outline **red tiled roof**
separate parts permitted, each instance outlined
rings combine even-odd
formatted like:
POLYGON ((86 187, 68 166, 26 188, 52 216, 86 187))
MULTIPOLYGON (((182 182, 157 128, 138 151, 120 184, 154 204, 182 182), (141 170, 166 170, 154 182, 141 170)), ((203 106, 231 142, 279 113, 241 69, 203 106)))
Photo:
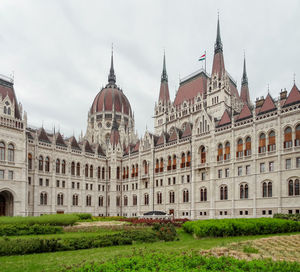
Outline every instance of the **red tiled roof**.
POLYGON ((218 124, 218 126, 221 126, 231 123, 231 119, 229 114, 227 110, 225 110, 218 124))
POLYGON ((56 145, 65 146, 66 147, 67 146, 60 133, 58 132, 56 136, 56 145))
POLYGON ((225 73, 225 66, 224 62, 223 53, 221 52, 219 52, 214 55, 212 70, 212 75, 217 74, 219 74, 218 75, 220 79, 221 75, 225 73))
POLYGON ((169 142, 176 141, 178 137, 177 135, 177 131, 175 128, 173 132, 170 136, 169 141, 169 142))
POLYGON ((115 146, 119 143, 120 139, 119 131, 117 129, 113 129, 111 132, 110 139, 110 143, 113 145, 111 146, 115 146))
POLYGON ((164 105, 165 103, 166 102, 170 101, 169 91, 168 84, 166 81, 162 81, 164 82, 161 82, 160 89, 159 97, 159 101, 162 101, 164 105))
POLYGON ((268 94, 258 114, 261 114, 266 112, 271 111, 276 109, 276 107, 272 98, 269 93, 268 94))
POLYGON ((237 119, 237 121, 244 119, 245 119, 252 116, 252 114, 247 104, 248 103, 245 103, 237 119))
POLYGON ((190 123, 189 122, 186 126, 184 131, 182 135, 182 138, 188 137, 192 135, 192 131, 190 123))
POLYGON ((44 129, 45 128, 41 128, 38 136, 38 140, 41 141, 49 143, 51 143, 51 142, 48 137, 44 129))
POLYGON ((294 84, 284 104, 284 106, 287 106, 295 103, 299 103, 300 101, 300 92, 296 85, 294 84))
POLYGON ((132 151, 134 154, 134 152, 138 152, 139 151, 140 141, 138 141, 134 147, 132 151))
POLYGON ((249 91, 248 84, 243 84, 241 87, 241 92, 240 97, 244 103, 248 104, 248 105, 250 104, 250 100, 249 91))
POLYGON ((0 94, 3 100, 6 96, 8 96, 11 102, 15 104, 15 117, 19 119, 21 118, 19 111, 18 103, 16 97, 13 86, 13 83, 8 82, 4 80, 0 79, 0 94))
POLYGON ((105 155, 102 148, 100 144, 98 144, 97 151, 98 155, 105 155))
POLYGON ((75 137, 73 135, 69 140, 71 144, 71 148, 74 149, 76 149, 81 150, 80 146, 79 146, 77 141, 75 137))
POLYGON ((86 140, 84 149, 86 153, 87 152, 90 153, 94 153, 93 149, 91 147, 88 141, 86 140))
POLYGON ((229 85, 231 92, 231 94, 238 98, 239 98, 239 94, 235 83, 230 79, 229 80, 229 85))
POLYGON ((206 93, 207 87, 207 78, 205 74, 201 73, 194 78, 181 83, 174 101, 174 105, 176 106, 181 104, 182 102, 186 100, 190 100, 197 96, 200 92, 200 94, 206 93))
POLYGON ((164 133, 162 133, 160 137, 158 139, 156 143, 156 145, 160 145, 164 144, 164 140, 165 142, 164 137, 164 133))

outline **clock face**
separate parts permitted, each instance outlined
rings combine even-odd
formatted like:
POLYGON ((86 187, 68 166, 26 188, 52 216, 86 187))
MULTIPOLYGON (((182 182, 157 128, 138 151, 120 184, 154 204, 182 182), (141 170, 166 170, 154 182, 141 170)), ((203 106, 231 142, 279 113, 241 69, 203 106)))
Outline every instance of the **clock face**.
POLYGON ((100 121, 98 124, 99 129, 100 128, 102 128, 102 123, 100 121))
POLYGON ((107 128, 110 128, 111 124, 112 123, 108 122, 106 124, 107 128))

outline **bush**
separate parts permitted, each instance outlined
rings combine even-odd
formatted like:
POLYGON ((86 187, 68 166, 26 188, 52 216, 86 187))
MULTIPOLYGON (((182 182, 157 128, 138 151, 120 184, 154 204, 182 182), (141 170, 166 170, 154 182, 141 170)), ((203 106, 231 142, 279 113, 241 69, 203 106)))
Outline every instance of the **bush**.
POLYGON ((79 237, 53 238, 32 238, 20 239, 22 238, 11 239, 6 237, 0 239, 0 256, 4 256, 35 253, 74 250, 102 247, 131 244, 135 242, 154 242, 158 240, 155 234, 151 231, 128 231, 120 233, 115 234, 99 235, 90 237, 85 236, 79 237))
POLYGON ((174 254, 148 253, 146 254, 134 255, 129 258, 121 257, 123 258, 115 258, 104 263, 87 263, 80 267, 76 265, 72 268, 68 267, 65 271, 77 271, 86 272, 99 271, 106 272, 129 271, 167 271, 171 272, 176 271, 180 272, 185 271, 228 271, 226 272, 234 271, 239 272, 239 271, 262 272, 262 271, 269 272, 300 272, 300 264, 296 262, 275 262, 271 260, 256 260, 248 261, 225 257, 218 258, 216 257, 205 257, 195 253, 183 254, 174 254))
POLYGON ((274 214, 273 218, 282 219, 284 219, 296 221, 300 221, 300 214, 282 214, 276 213, 278 214, 274 214))
POLYGON ((56 214, 54 215, 45 215, 39 216, 23 217, 19 216, 11 217, 0 217, 0 226, 5 224, 14 225, 22 224, 25 225, 37 225, 35 224, 42 225, 63 226, 68 225, 72 225, 77 221, 79 220, 79 217, 75 215, 71 214, 56 214))
POLYGON ((206 237, 210 236, 217 237, 230 236, 253 235, 266 234, 295 232, 300 231, 300 222, 296 222, 294 221, 281 219, 263 218, 259 218, 255 219, 221 219, 207 220, 193 221, 187 222, 183 224, 183 228, 186 232, 190 233, 194 233, 197 237, 206 237))
POLYGON ((156 233, 157 236, 159 240, 168 241, 173 241, 177 238, 177 233, 175 228, 173 224, 169 223, 166 224, 162 223, 155 223, 152 228, 156 233))
POLYGON ((176 227, 181 227, 183 223, 184 223, 190 220, 186 219, 171 219, 173 220, 167 219, 148 219, 140 218, 142 219, 136 218, 124 218, 119 220, 122 221, 128 222, 134 225, 144 225, 151 226, 158 223, 161 224, 161 223, 165 224, 169 224, 168 223, 173 225, 176 227))
POLYGON ((0 225, 0 236, 14 236, 27 235, 31 235, 36 234, 34 235, 43 234, 52 234, 63 233, 63 228, 60 226, 39 225, 37 224, 33 225, 19 224, 3 224, 5 225, 0 225))
POLYGON ((80 221, 81 220, 92 220, 92 215, 88 213, 75 213, 71 214, 74 215, 78 217, 80 221))
POLYGON ((122 221, 120 220, 125 218, 126 217, 118 216, 109 216, 105 217, 101 216, 93 216, 92 219, 94 221, 122 221))

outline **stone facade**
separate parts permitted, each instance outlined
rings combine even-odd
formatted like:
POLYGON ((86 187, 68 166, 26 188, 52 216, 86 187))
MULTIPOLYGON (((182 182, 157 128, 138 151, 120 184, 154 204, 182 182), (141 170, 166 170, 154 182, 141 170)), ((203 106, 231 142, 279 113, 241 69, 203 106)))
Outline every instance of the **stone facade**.
POLYGON ((300 93, 295 84, 290 92, 282 91, 277 99, 273 99, 270 94, 255 101, 254 106, 249 99, 248 81, 245 62, 240 95, 234 81, 225 69, 219 22, 218 23, 214 58, 211 76, 204 70, 197 71, 181 81, 174 101, 170 101, 165 56, 159 98, 154 109, 154 133, 146 131, 140 140, 134 132, 134 118, 130 104, 122 90, 117 87, 112 56, 108 84, 97 95, 88 114, 87 133, 77 141, 75 137, 65 138, 58 131, 47 132, 44 128, 34 129, 28 126, 26 112, 22 113, 22 107, 17 101, 12 80, 2 77, 0 81, 0 188, 0 215, 38 215, 52 213, 86 212, 102 216, 139 216, 146 212, 156 210, 172 214, 177 218, 203 219, 210 218, 252 217, 271 216, 275 213, 299 213, 300 207, 299 183, 300 177, 300 93))

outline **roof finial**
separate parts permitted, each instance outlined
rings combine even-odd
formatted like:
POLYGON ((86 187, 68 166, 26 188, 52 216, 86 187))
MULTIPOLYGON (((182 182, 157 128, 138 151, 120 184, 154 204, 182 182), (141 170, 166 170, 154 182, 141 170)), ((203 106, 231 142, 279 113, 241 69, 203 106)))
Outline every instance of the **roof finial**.
POLYGON ((268 95, 269 93, 269 83, 268 85, 268 95))
POLYGON ((218 10, 218 14, 217 29, 217 34, 215 46, 215 53, 222 52, 223 50, 221 39, 220 31, 219 16, 219 12, 218 10))
POLYGON ((110 72, 108 78, 109 85, 110 84, 115 84, 116 80, 115 71, 114 73, 113 57, 113 45, 112 43, 111 56, 111 63, 110 72))
POLYGON ((295 86, 295 80, 296 74, 294 72, 293 77, 293 82, 295 86))
POLYGON ((245 50, 244 53, 244 59, 243 72, 242 81, 242 85, 247 84, 248 82, 247 74, 246 69, 246 65, 245 50))
POLYGON ((165 51, 164 49, 163 64, 163 69, 161 78, 161 82, 165 82, 163 81, 167 82, 168 80, 168 78, 166 68, 165 52, 165 51))

